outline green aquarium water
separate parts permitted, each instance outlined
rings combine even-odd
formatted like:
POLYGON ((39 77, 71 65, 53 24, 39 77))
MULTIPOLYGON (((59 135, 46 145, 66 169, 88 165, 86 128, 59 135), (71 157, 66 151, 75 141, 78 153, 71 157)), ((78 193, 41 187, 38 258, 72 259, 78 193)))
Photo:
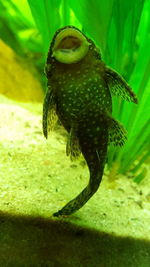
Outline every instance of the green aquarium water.
POLYGON ((145 170, 138 171, 140 167, 145 160, 149 158, 150 152, 149 145, 150 129, 149 116, 150 112, 149 107, 149 66, 150 54, 149 50, 150 40, 150 20, 149 16, 150 4, 150 0, 137 0, 128 2, 120 0, 115 1, 111 0, 94 1, 82 0, 80 4, 76 0, 38 1, 27 0, 22 1, 22 6, 18 0, 13 1, 6 1, 6 3, 1 2, 1 38, 13 48, 19 54, 32 56, 37 55, 34 62, 40 73, 43 84, 46 84, 43 72, 49 46, 55 31, 61 27, 68 25, 72 25, 78 27, 85 34, 95 42, 100 51, 105 64, 111 67, 121 74, 129 84, 138 98, 138 105, 133 105, 124 101, 116 97, 113 98, 113 114, 115 118, 122 122, 128 133, 128 139, 125 145, 122 149, 116 149, 110 146, 109 150, 108 163, 110 167, 114 165, 114 162, 118 161, 118 171, 124 173, 130 170, 134 173, 140 175, 141 179, 144 177, 145 170))
POLYGON ((64 266, 149 267, 150 263, 150 103, 150 0, 28 0, 0 0, 0 109, 2 115, 0 119, 1 158, 0 163, 0 186, 1 190, 0 199, 0 266, 64 266))

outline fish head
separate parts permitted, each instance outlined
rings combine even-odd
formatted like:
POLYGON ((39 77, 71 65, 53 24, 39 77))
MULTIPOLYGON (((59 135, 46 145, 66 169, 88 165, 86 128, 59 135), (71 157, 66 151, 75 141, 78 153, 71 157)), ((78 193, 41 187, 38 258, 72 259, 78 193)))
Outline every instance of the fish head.
POLYGON ((59 29, 55 34, 51 44, 51 49, 52 57, 56 59, 57 61, 65 64, 69 64, 76 63, 83 59, 87 54, 89 50, 89 48, 91 44, 88 39, 80 30, 75 27, 71 26, 66 26, 66 27, 59 29))

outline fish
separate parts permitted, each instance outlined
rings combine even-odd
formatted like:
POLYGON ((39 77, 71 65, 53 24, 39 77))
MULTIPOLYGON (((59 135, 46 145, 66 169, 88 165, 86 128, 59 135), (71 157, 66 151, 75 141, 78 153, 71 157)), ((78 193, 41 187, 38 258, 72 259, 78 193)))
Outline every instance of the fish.
POLYGON ((123 99, 137 104, 137 97, 130 87, 121 75, 106 65, 102 59, 100 50, 95 44, 93 40, 88 37, 81 31, 77 28, 73 26, 66 26, 57 30, 52 39, 48 53, 45 68, 45 72, 47 79, 47 89, 44 100, 43 107, 43 132, 45 137, 48 138, 49 131, 53 130, 58 119, 68 133, 68 137, 66 147, 66 153, 72 160, 78 157, 82 153, 89 170, 89 183, 78 195, 58 211, 53 214, 55 216, 66 216, 75 212, 85 205, 85 204, 97 191, 101 182, 107 157, 107 153, 109 144, 117 146, 123 146, 127 138, 127 134, 125 129, 116 119, 112 117, 112 95, 121 96, 123 99))

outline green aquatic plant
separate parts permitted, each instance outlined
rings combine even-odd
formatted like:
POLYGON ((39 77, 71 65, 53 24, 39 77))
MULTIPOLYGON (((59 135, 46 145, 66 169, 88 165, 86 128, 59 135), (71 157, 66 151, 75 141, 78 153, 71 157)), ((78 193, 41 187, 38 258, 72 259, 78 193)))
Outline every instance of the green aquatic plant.
POLYGON ((30 10, 30 8, 26 0, 22 0, 23 5, 19 5, 19 0, 6 0, 4 1, 0 1, 0 38, 16 52, 20 56, 29 63, 29 65, 33 66, 33 64, 39 73, 38 78, 42 81, 41 76, 42 71, 43 73, 43 66, 45 61, 43 48, 42 39, 40 34, 36 26, 30 10), (18 1, 18 4, 15 3, 18 1))
POLYGON ((30 16, 30 9, 27 4, 28 12, 28 16, 25 16, 21 11, 19 7, 20 6, 15 5, 14 1, 10 0, 5 0, 7 1, 0 1, 0 27, 1 31, 0 35, 1 39, 5 41, 10 47, 12 47, 15 52, 20 55, 23 56, 32 52, 39 52, 41 49, 41 42, 39 37, 38 36, 39 34, 35 26, 34 20, 33 19, 31 14, 30 16))
MULTIPOLYGON (((150 106, 149 108, 150 98, 149 90, 150 84, 149 78, 150 60, 150 12, 150 0, 135 0, 131 1, 121 0, 84 0, 80 1, 70 0, 27 0, 28 4, 31 10, 34 21, 36 25, 35 27, 32 22, 32 28, 37 34, 38 38, 34 37, 32 41, 35 45, 34 48, 36 51, 36 44, 39 49, 41 56, 41 69, 43 68, 50 41, 57 28, 68 25, 73 25, 79 28, 88 36, 92 39, 101 50, 102 56, 106 63, 119 72, 128 82, 138 97, 138 105, 131 105, 116 98, 113 103, 113 116, 119 119, 126 128, 128 132, 128 139, 123 149, 116 149, 110 146, 108 156, 108 166, 113 167, 114 163, 118 165, 118 172, 124 173, 130 170, 136 176, 140 175, 140 181, 144 176, 146 171, 141 171, 140 167, 150 155, 150 120, 149 116, 150 112, 150 106)), ((20 45, 24 46, 23 41, 20 41, 20 45)), ((26 23, 27 28, 30 26, 26 23)), ((16 41, 21 40, 20 37, 16 41)))

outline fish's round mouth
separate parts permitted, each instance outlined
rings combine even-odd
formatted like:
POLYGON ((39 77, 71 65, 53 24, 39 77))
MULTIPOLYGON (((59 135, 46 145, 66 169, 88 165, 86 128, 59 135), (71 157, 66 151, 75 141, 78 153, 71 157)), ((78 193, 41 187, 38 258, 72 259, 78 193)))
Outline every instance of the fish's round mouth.
POLYGON ((87 53, 89 48, 89 44, 86 38, 81 32, 76 29, 72 28, 67 28, 58 33, 58 34, 55 39, 54 45, 52 49, 52 56, 56 58, 59 62, 67 64, 75 63, 81 60, 87 53))
POLYGON ((74 51, 80 47, 82 43, 81 40, 76 37, 69 35, 71 36, 67 36, 62 39, 57 48, 63 51, 70 51, 70 50, 74 51))

